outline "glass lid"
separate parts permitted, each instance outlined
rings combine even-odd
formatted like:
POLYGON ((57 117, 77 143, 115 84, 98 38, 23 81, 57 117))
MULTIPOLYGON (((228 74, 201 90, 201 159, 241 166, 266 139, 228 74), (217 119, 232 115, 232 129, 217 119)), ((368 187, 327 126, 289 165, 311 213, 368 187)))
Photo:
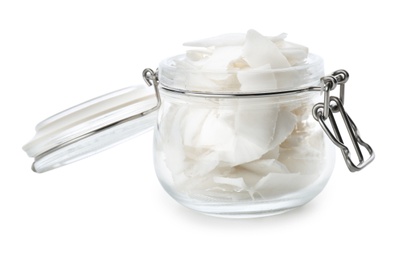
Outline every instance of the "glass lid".
POLYGON ((35 129, 37 134, 22 148, 26 153, 35 160, 32 167, 33 171, 40 173, 45 172, 90 156, 109 148, 119 143, 144 132, 152 128, 155 123, 159 104, 154 91, 146 86, 141 85, 124 88, 85 102, 61 112, 46 119, 38 124, 35 129))

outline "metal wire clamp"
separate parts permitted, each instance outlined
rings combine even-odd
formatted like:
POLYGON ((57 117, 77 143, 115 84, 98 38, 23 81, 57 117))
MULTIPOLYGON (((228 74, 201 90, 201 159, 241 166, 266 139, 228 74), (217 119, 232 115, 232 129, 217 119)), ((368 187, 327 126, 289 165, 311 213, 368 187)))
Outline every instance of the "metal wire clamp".
POLYGON ((345 84, 348 80, 349 76, 348 72, 344 70, 337 70, 329 76, 323 77, 321 81, 323 85, 324 97, 324 103, 318 103, 314 106, 312 111, 314 119, 317 120, 327 135, 334 144, 341 149, 344 158, 348 169, 352 172, 358 171, 362 169, 374 160, 375 154, 371 146, 361 139, 358 129, 350 117, 345 110, 343 105, 344 99, 345 84), (358 164, 355 164, 351 158, 351 154, 349 148, 345 145, 338 126, 334 116, 335 113, 340 113, 349 135, 358 159, 358 164), (335 89, 339 85, 340 89, 340 97, 330 96, 330 92, 335 89), (364 159, 360 146, 363 146, 368 151, 369 155, 367 159, 364 159), (329 119, 333 131, 332 133, 326 123, 327 119, 329 119))
POLYGON ((155 72, 151 69, 149 68, 143 69, 142 76, 144 80, 148 86, 154 86, 157 102, 156 106, 144 112, 143 111, 143 115, 148 114, 152 112, 158 110, 161 105, 161 100, 159 90, 158 72, 158 68, 155 72))

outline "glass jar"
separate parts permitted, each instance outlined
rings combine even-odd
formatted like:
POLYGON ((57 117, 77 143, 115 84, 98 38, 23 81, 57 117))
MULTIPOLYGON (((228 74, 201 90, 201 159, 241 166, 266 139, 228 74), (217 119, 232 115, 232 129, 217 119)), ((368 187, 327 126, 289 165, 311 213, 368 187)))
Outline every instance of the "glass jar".
POLYGON ((326 184, 333 169, 335 156, 334 145, 340 148, 348 168, 352 171, 359 171, 374 159, 374 153, 370 146, 361 139, 357 128, 343 108, 344 86, 348 79, 348 72, 340 70, 324 78, 322 58, 310 53, 302 64, 280 69, 210 70, 199 70, 178 66, 183 56, 176 56, 161 62, 157 72, 147 69, 143 71, 143 77, 148 85, 154 85, 154 92, 145 86, 130 87, 107 94, 66 110, 47 119, 37 125, 35 137, 23 147, 29 156, 35 158, 32 169, 37 172, 44 172, 90 156, 154 127, 154 166, 159 180, 166 191, 176 200, 187 207, 211 215, 229 217, 252 217, 276 214, 304 205, 320 193, 326 184), (343 141, 334 114, 341 114, 359 162, 354 164, 349 150, 343 141), (340 89, 339 97, 329 95, 338 85, 340 89), (369 157, 364 159, 361 146, 368 151, 369 157), (220 88, 212 86, 217 81, 220 88))
MULTIPOLYGON (((283 93, 288 90, 295 90, 318 85, 323 74, 323 63, 320 57, 310 54, 306 64, 286 69, 269 70, 263 73, 256 71, 249 77, 263 77, 270 73, 278 79, 276 87, 271 84, 260 88, 260 92, 247 93, 235 92, 200 93, 194 89, 187 90, 185 86, 194 86, 186 81, 193 79, 192 71, 181 72, 173 65, 178 56, 160 63, 159 72, 161 105, 154 133, 154 157, 156 173, 163 187, 176 200, 189 208, 213 215, 236 217, 261 216, 280 213, 302 205, 314 198, 325 186, 333 170, 335 153, 334 148, 318 124, 311 115, 314 104, 318 102, 321 92, 283 93)), ((214 71, 209 73, 217 74, 221 72, 214 71)), ((203 89, 200 82, 199 89, 203 89)), ((238 72, 227 72, 234 74, 238 72)))

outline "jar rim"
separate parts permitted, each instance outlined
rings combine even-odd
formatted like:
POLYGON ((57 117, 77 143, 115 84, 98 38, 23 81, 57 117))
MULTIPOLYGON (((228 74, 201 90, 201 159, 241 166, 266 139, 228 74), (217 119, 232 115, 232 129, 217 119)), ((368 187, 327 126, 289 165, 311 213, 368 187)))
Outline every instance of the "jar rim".
MULTIPOLYGON (((296 71, 306 69, 307 67, 311 67, 324 64, 322 58, 318 55, 313 53, 309 53, 304 63, 289 67, 285 68, 267 69, 263 68, 248 68, 247 71, 258 72, 279 72, 296 71)), ((176 64, 175 62, 180 60, 185 57, 185 54, 180 54, 164 59, 160 62, 159 69, 163 71, 166 70, 177 70, 176 64)), ((215 73, 228 74, 237 73, 243 69, 231 69, 233 68, 227 69, 200 69, 202 70, 194 69, 187 69, 187 68, 182 71, 189 71, 195 73, 195 72, 208 73, 215 73)))
POLYGON ((228 93, 242 93, 246 92, 255 93, 278 92, 278 90, 295 89, 299 89, 304 88, 310 85, 318 85, 320 78, 324 76, 324 66, 323 59, 318 55, 309 53, 304 63, 286 68, 268 69, 249 68, 245 69, 208 69, 204 70, 196 68, 184 68, 178 67, 178 62, 182 60, 185 56, 184 54, 178 55, 162 60, 159 65, 159 71, 158 78, 161 85, 167 89, 182 90, 186 92, 228 93), (230 76, 238 75, 240 73, 246 74, 249 77, 257 78, 264 86, 264 77, 270 74, 276 78, 276 86, 273 86, 272 82, 266 81, 266 87, 246 91, 238 88, 238 81, 230 79, 230 76), (224 78, 229 79, 224 82, 224 88, 220 89, 212 86, 214 79, 224 78), (203 77, 205 80, 201 80, 203 77))

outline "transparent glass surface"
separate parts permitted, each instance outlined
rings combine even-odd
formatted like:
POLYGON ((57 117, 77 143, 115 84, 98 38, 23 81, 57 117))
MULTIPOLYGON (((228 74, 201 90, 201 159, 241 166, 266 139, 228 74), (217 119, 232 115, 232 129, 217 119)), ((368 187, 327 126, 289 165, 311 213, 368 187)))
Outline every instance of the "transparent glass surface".
POLYGON ((305 204, 319 194, 326 184, 333 169, 335 152, 333 147, 317 122, 312 118, 311 109, 320 97, 318 92, 272 97, 210 98, 188 96, 164 90, 161 91, 162 102, 154 135, 154 156, 156 172, 162 185, 171 196, 186 207, 211 215, 231 217, 251 217, 271 215, 283 212, 305 204))

